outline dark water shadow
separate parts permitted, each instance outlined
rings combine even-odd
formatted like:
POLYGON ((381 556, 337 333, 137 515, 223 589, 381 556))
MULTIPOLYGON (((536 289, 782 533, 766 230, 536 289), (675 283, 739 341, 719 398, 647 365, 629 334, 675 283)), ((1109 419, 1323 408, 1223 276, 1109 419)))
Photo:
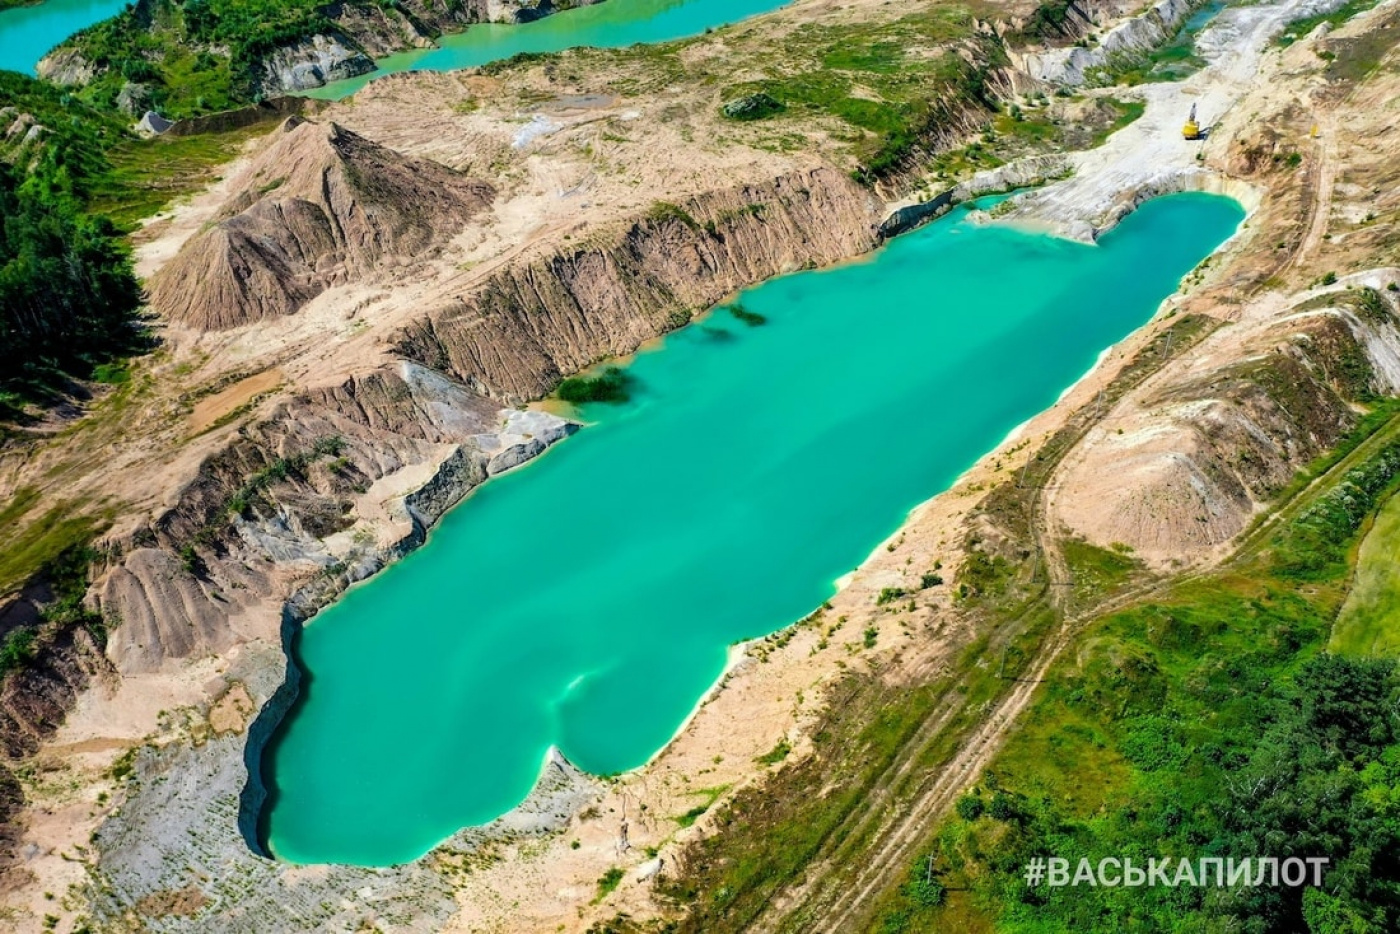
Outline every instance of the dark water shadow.
POLYGON ((299 651, 303 630, 302 621, 284 606, 281 627, 281 641, 286 662, 286 675, 283 682, 264 706, 248 729, 243 755, 247 779, 240 796, 237 826, 250 851, 269 860, 275 858, 268 845, 270 813, 278 800, 272 758, 283 727, 309 698, 312 679, 302 668, 299 651))

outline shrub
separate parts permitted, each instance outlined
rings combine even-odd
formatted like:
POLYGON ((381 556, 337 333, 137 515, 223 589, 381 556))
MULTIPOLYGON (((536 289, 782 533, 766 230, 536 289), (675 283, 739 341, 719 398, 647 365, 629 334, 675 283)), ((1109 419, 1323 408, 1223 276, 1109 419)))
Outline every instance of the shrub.
POLYGON ((959 798, 956 804, 956 812, 961 819, 969 822, 977 820, 984 813, 984 803, 980 797, 975 794, 966 794, 959 798))
POLYGON ((757 92, 724 104, 721 109, 724 116, 737 121, 751 121, 763 119, 781 113, 786 109, 785 105, 765 92, 757 92))
POLYGON ((876 606, 886 605, 907 595, 907 591, 903 588, 893 587, 888 587, 882 589, 877 597, 876 606))
POLYGON ((579 404, 591 402, 607 402, 612 403, 623 402, 630 398, 629 389, 633 378, 617 367, 607 367, 600 376, 594 377, 581 376, 565 379, 557 388, 557 396, 563 401, 573 404, 579 404))
POLYGON ((605 897, 617 888, 623 877, 624 873, 622 869, 617 867, 613 867, 606 871, 597 884, 598 894, 597 898, 600 900, 605 897))

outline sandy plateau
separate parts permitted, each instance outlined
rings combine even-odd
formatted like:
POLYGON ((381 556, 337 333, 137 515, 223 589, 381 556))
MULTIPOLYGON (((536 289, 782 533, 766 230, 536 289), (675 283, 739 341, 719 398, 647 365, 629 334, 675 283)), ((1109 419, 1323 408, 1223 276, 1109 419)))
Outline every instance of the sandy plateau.
MULTIPOLYGON (((937 560, 954 581, 986 491, 1007 480, 1078 411, 1097 417, 1049 480, 1042 503, 1048 534, 1128 546, 1155 570, 1219 560, 1270 493, 1355 418, 1326 373, 1330 350, 1355 344, 1370 363, 1375 390, 1400 391, 1400 330, 1359 316, 1346 305, 1347 287, 1397 282, 1396 208, 1399 80, 1392 45, 1365 76, 1338 74, 1351 43, 1391 27, 1400 5, 1391 0, 1329 35, 1322 31, 1279 51, 1270 39, 1314 0, 1228 9, 1200 38, 1208 65, 1184 82, 1087 93, 1141 96, 1147 113, 1094 151, 1069 157, 1076 174, 1016 201, 1010 218, 1089 239, 1149 195, 1178 190, 1225 191, 1252 211, 1243 231, 1187 279, 1148 326, 1112 350, 1053 407, 1023 426, 875 550, 815 618, 735 651, 735 664, 674 741, 642 770, 604 781, 552 764, 532 800, 492 826, 462 832, 416 863, 387 870, 286 866, 253 854, 245 841, 246 748, 286 706, 284 628, 421 541, 424 528, 477 484, 563 439, 572 426, 523 404, 602 356, 627 353, 669 327, 662 291, 693 312, 760 278, 865 252, 896 197, 936 182, 912 177, 888 204, 848 179, 841 141, 818 123, 800 145, 774 146, 761 126, 722 122, 714 87, 666 84, 643 63, 598 52, 518 67, 509 81, 487 74, 401 74, 313 116, 397 157, 432 161, 492 187, 447 241, 405 251, 361 248, 405 233, 416 219, 370 220, 355 243, 334 241, 334 260, 300 273, 295 311, 239 324, 215 298, 196 296, 120 400, 96 400, 89 415, 42 425, 27 444, 0 449, 0 492, 36 486, 44 496, 109 520, 105 538, 114 549, 94 593, 124 621, 67 708, 13 764, 25 795, 16 859, 6 872, 0 924, 27 933, 59 913, 65 933, 83 916, 110 930, 581 930, 621 912, 640 920, 674 911, 654 893, 654 871, 677 873, 688 841, 717 832, 715 802, 800 761, 833 682, 850 670, 873 670, 894 687, 937 677, 976 631, 947 588, 921 591, 908 613, 875 605, 882 588, 908 587, 937 560), (1129 362, 1155 352, 1167 330, 1195 315, 1210 323, 1202 337, 1099 412, 1101 393, 1129 362), (303 453, 299 486, 261 489, 255 518, 214 525, 250 475, 303 453), (727 252, 695 245, 696 234, 654 216, 657 201, 683 206, 697 221, 725 225, 727 252), (1181 141, 1179 125, 1194 100, 1212 131, 1204 144, 1181 141), (614 93, 590 67, 635 69, 633 94, 614 93), (1260 389, 1259 370, 1283 372, 1296 392, 1287 399, 1260 389), (346 441, 341 453, 305 454, 332 432, 346 441), (600 897, 598 880, 614 866, 626 871, 615 891, 600 897), (207 572, 193 576, 178 557, 187 542, 207 572), (765 226, 739 216, 746 203, 769 206, 765 226), (776 764, 757 761, 783 741, 792 751, 776 764), (878 650, 861 649, 861 632, 879 628, 878 650), (703 802, 713 805, 686 827, 677 820, 703 802), (587 284, 555 303, 559 282, 587 284), (1256 456, 1243 464, 1228 455, 1243 444, 1256 456), (533 317, 510 313, 531 294, 533 317)), ((152 222, 139 240, 138 270, 151 280, 243 212, 275 191, 261 155, 291 129, 255 142, 215 187, 152 222)), ((731 42, 776 42, 802 21, 888 17, 879 3, 800 3, 686 47, 686 56, 724 61, 731 42)), ((945 806, 996 746, 996 730, 969 742, 929 805, 945 806)), ((356 157, 327 157, 314 171, 355 180, 356 157)), ((873 854, 870 874, 896 864, 902 827, 889 827, 889 855, 873 854)), ((1014 164, 978 181, 986 189, 1017 182, 1014 164)), ((988 713, 1005 730, 1018 707, 988 713)), ((347 214, 367 196, 349 186, 347 214)))

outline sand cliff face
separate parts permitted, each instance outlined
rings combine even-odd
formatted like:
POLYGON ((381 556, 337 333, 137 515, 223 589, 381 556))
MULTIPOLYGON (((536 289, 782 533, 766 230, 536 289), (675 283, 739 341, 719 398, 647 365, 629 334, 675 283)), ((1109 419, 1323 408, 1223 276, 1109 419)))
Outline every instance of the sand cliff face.
POLYGON ((1084 82, 1089 71, 1110 65, 1115 59, 1143 54, 1160 45, 1176 33, 1196 4, 1193 0, 1160 0, 1145 12, 1110 29, 1095 48, 1074 47, 1054 49, 1026 55, 1023 64, 1025 71, 1038 80, 1063 85, 1076 85, 1084 82))
POLYGON ((1055 504, 1060 520, 1099 545, 1126 544, 1151 564, 1164 567, 1197 561, 1230 542, 1249 525, 1257 511, 1295 477, 1298 470, 1335 444, 1357 421, 1357 402, 1398 391, 1391 365, 1400 346, 1400 331, 1394 319, 1363 322, 1340 299, 1280 320, 1238 325, 1206 338, 1192 366, 1131 395, 1108 416, 1103 436, 1084 446, 1067 464, 1060 482, 1076 494, 1055 504))
POLYGON ((430 161, 404 157, 333 124, 311 124, 294 117, 284 123, 279 136, 243 174, 214 226, 194 238, 150 283, 151 304, 170 319, 202 330, 218 330, 295 312, 327 287, 369 275, 385 257, 419 258, 447 239, 492 202, 495 189, 430 161))
POLYGON ((606 356, 629 353, 646 340, 679 325, 734 291, 785 271, 828 264, 869 250, 875 243, 879 216, 874 198, 831 168, 818 168, 755 185, 704 195, 680 205, 656 205, 649 214, 598 245, 559 252, 498 273, 473 294, 433 310, 401 333, 397 346, 404 355, 447 372, 482 391, 507 398, 535 398, 549 391, 561 378, 606 356))

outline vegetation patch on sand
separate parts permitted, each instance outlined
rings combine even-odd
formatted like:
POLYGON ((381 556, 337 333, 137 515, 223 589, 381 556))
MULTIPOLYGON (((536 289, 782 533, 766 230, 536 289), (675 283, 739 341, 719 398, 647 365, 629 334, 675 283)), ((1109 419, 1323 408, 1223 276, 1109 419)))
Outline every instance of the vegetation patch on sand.
POLYGON ((561 382, 556 390, 556 394, 559 399, 570 404, 579 404, 597 402, 617 403, 627 401, 634 379, 619 367, 609 366, 596 376, 583 375, 567 378, 561 382))

